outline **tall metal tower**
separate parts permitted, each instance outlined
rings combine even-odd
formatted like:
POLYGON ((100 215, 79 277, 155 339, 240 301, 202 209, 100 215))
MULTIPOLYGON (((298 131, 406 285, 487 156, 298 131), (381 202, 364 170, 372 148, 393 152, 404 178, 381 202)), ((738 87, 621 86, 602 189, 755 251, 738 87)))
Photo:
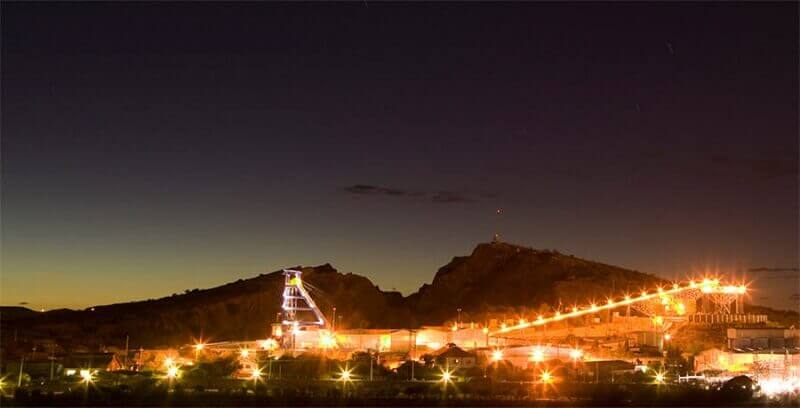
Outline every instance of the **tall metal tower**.
POLYGON ((283 272, 285 276, 285 284, 283 294, 283 302, 282 304, 283 316, 282 324, 290 326, 293 329, 300 327, 315 326, 322 328, 327 326, 327 321, 303 285, 302 276, 302 272, 297 270, 291 270, 285 269, 283 272))

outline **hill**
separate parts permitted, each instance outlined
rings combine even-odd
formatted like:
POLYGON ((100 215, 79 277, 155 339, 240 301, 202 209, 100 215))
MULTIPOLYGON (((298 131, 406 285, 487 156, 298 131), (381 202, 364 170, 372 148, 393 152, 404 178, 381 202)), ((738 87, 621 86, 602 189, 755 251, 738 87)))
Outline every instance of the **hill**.
MULTIPOLYGON (((91 347, 114 344, 123 345, 126 336, 130 336, 130 343, 147 347, 185 344, 198 337, 210 341, 265 338, 279 311, 284 278, 280 270, 205 290, 188 290, 183 294, 153 300, 98 306, 81 311, 63 310, 41 313, 33 317, 10 319, 1 316, 4 336, 13 331, 9 328, 16 328, 22 338, 55 338, 64 343, 91 347)), ((352 274, 343 274, 326 264, 315 267, 302 268, 305 282, 323 290, 315 299, 320 307, 328 313, 332 304, 337 305, 337 314, 343 315, 350 326, 369 327, 378 324, 394 327, 405 326, 412 317, 404 308, 402 294, 395 292, 382 292, 366 278, 352 274)))
POLYGON ((35 316, 39 313, 31 309, 25 307, 17 306, 0 306, 0 319, 5 320, 12 320, 24 318, 30 318, 35 316))
MULTIPOLYGON (((582 259, 552 251, 539 250, 503 243, 485 243, 477 246, 469 256, 457 257, 439 269, 431 283, 422 286, 419 291, 406 297, 397 292, 382 291, 364 276, 339 272, 329 264, 313 267, 294 267, 304 272, 304 281, 315 288, 312 293, 319 307, 329 316, 334 305, 337 309, 338 327, 361 328, 395 328, 444 323, 455 318, 460 307, 463 320, 481 321, 491 315, 526 313, 594 298, 600 300, 613 293, 637 290, 661 281, 653 275, 582 259)), ((0 313, 3 337, 15 332, 22 338, 53 338, 66 346, 77 345, 92 347, 104 345, 123 345, 127 335, 132 345, 147 347, 185 344, 198 337, 208 341, 264 338, 279 312, 284 278, 280 270, 205 290, 196 289, 159 299, 99 306, 80 311, 61 310, 42 313, 18 311, 0 313)))
POLYGON ((451 262, 439 269, 430 285, 424 285, 419 291, 408 298, 410 306, 418 316, 424 316, 424 324, 436 324, 453 317, 459 308, 470 318, 477 320, 487 313, 511 313, 545 309, 562 304, 584 303, 589 299, 604 299, 611 294, 637 290, 660 281, 655 276, 614 266, 585 260, 553 251, 539 250, 503 243, 485 243, 477 246, 470 256, 454 258, 451 262))

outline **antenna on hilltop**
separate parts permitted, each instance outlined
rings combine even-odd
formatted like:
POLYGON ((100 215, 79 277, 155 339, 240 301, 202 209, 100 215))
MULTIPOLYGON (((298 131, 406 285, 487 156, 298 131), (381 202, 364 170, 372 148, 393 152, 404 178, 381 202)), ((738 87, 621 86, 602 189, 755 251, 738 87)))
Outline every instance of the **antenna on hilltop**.
MULTIPOLYGON (((501 242, 500 234, 499 233, 496 228, 494 229, 496 230, 493 234, 492 243, 497 243, 501 242)), ((501 208, 497 208, 495 213, 498 219, 503 212, 503 209, 501 208)), ((495 223, 495 227, 499 227, 499 222, 495 223)))

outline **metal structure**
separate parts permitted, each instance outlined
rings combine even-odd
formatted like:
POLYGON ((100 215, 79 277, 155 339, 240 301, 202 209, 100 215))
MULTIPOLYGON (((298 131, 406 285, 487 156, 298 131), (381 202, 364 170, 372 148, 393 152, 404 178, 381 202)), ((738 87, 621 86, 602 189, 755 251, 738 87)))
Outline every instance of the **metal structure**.
POLYGON ((282 324, 289 326, 294 330, 300 327, 326 327, 328 323, 324 316, 315 303, 303 285, 302 275, 302 271, 285 269, 283 272, 285 276, 285 284, 283 292, 282 313, 282 324))
POLYGON ((707 299, 715 305, 715 314, 731 314, 731 304, 736 300, 737 308, 747 290, 746 285, 723 285, 719 279, 704 279, 698 282, 693 280, 687 282, 674 284, 670 287, 657 287, 655 291, 643 291, 637 296, 627 294, 620 298, 609 298, 605 304, 592 304, 581 307, 574 307, 570 310, 564 312, 558 311, 549 315, 541 315, 532 321, 523 320, 517 325, 502 327, 497 331, 490 333, 491 336, 499 336, 509 332, 539 326, 543 326, 550 323, 622 307, 629 307, 647 316, 651 317, 662 325, 665 317, 672 319, 686 320, 688 315, 696 313, 697 299, 707 299))

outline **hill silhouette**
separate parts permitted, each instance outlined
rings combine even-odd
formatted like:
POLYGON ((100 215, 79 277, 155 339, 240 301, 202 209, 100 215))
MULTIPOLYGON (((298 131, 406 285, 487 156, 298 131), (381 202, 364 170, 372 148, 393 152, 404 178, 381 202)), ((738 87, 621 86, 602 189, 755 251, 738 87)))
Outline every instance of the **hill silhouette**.
POLYGON ((418 292, 409 296, 408 302, 417 315, 426 317, 424 323, 435 324, 451 318, 459 308, 476 320, 488 313, 511 313, 545 309, 563 305, 585 302, 589 299, 603 299, 612 294, 649 287, 662 280, 652 275, 565 255, 555 251, 539 250, 498 242, 479 244, 469 256, 454 258, 451 262, 439 269, 431 285, 423 285, 418 292))
MULTIPOLYGON (((329 264, 312 267, 293 267, 303 271, 304 281, 309 284, 316 303, 328 317, 336 306, 338 327, 357 328, 405 328, 428 324, 442 324, 456 317, 457 309, 462 309, 462 319, 476 321, 506 313, 526 313, 593 299, 601 300, 610 294, 638 290, 662 281, 652 275, 545 250, 538 250, 505 243, 484 243, 477 246, 469 256, 457 257, 438 270, 431 284, 424 284, 418 292, 405 297, 398 292, 382 291, 367 278, 356 274, 339 272, 329 264)), ((99 306, 78 311, 64 309, 41 313, 12 313, 13 317, 0 313, 4 342, 13 333, 23 338, 52 338, 67 346, 76 345, 91 347, 123 344, 127 335, 132 345, 147 347, 180 345, 201 337, 207 341, 265 338, 279 313, 284 277, 280 270, 208 289, 195 289, 159 299, 99 306)))

